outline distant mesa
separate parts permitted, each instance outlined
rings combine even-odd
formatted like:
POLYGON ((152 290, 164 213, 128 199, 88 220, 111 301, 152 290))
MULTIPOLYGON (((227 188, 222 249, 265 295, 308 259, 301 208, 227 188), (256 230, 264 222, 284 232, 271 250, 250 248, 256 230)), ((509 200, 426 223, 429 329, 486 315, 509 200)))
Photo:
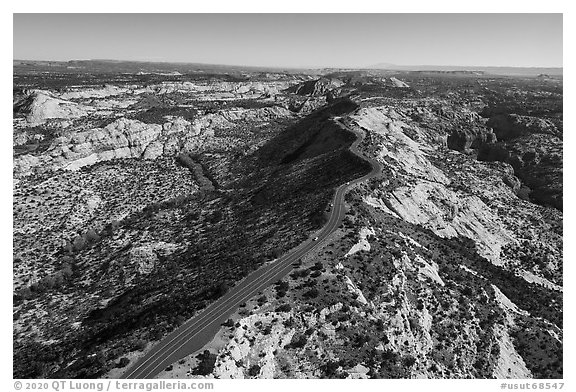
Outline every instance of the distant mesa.
POLYGON ((356 88, 365 85, 378 85, 383 87, 406 88, 411 86, 395 77, 384 77, 373 76, 366 73, 352 72, 335 72, 319 79, 306 81, 288 88, 286 92, 304 96, 328 96, 335 92, 341 93, 342 89, 351 88, 356 88))
POLYGON ((553 75, 546 73, 542 73, 538 75, 537 78, 541 80, 558 80, 561 75, 553 75))
POLYGON ((501 66, 467 66, 433 65, 399 65, 387 63, 380 63, 367 67, 367 69, 411 72, 434 73, 449 75, 458 75, 462 74, 473 75, 483 75, 487 74, 496 75, 523 76, 529 76, 538 77, 545 74, 548 77, 563 75, 563 67, 523 67, 501 66))
POLYGON ((182 76, 183 74, 177 71, 168 72, 156 71, 150 71, 152 72, 144 71, 140 71, 135 74, 137 75, 150 75, 169 76, 182 76))
POLYGON ((483 71, 467 70, 420 70, 416 71, 410 71, 411 73, 424 74, 429 74, 434 75, 432 74, 451 75, 464 75, 468 76, 473 75, 478 75, 478 76, 487 74, 483 71))

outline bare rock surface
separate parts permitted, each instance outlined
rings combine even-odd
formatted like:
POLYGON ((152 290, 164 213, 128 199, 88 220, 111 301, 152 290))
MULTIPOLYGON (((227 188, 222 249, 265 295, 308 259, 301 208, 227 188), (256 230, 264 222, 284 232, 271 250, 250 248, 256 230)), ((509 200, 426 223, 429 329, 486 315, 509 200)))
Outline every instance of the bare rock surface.
POLYGON ((292 112, 278 106, 273 108, 231 110, 216 114, 208 114, 190 122, 182 118, 176 117, 163 124, 147 124, 137 120, 120 118, 103 128, 91 129, 79 132, 70 132, 54 140, 46 153, 40 156, 27 154, 17 157, 14 162, 14 172, 16 177, 28 175, 37 167, 43 170, 52 169, 77 170, 82 167, 113 159, 132 158, 154 159, 164 155, 173 156, 184 150, 189 151, 199 151, 207 144, 219 142, 213 138, 215 130, 231 129, 239 122, 265 122, 279 118, 292 117, 292 112))
POLYGON ((36 125, 43 123, 50 119, 65 119, 82 117, 87 115, 92 110, 89 107, 53 96, 50 92, 39 90, 35 90, 30 92, 17 104, 19 112, 24 113, 29 124, 36 125))

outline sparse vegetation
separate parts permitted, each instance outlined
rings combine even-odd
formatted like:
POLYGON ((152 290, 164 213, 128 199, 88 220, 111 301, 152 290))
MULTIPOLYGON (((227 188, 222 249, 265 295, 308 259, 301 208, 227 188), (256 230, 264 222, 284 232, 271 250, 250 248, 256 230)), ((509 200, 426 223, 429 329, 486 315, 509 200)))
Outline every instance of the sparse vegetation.
POLYGON ((238 281, 262 265, 269 265, 325 224, 335 188, 368 172, 370 166, 347 149, 356 138, 329 118, 336 116, 367 134, 359 150, 381 162, 382 174, 347 191, 344 222, 312 253, 301 257, 285 277, 240 306, 239 311, 220 326, 229 343, 219 352, 202 349, 191 364, 193 376, 219 376, 235 366, 245 377, 404 378, 422 376, 433 378, 494 378, 504 344, 522 358, 526 367, 503 369, 517 377, 562 378, 562 349, 562 213, 534 193, 536 187, 513 175, 529 161, 537 176, 561 184, 561 151, 530 151, 543 136, 507 142, 503 159, 483 159, 481 147, 490 140, 484 118, 513 113, 543 119, 562 138, 561 85, 538 80, 416 73, 396 74, 411 87, 392 87, 389 76, 339 71, 318 80, 288 75, 189 73, 183 76, 94 74, 91 81, 61 70, 45 76, 29 72, 15 78, 15 96, 20 103, 25 88, 42 88, 94 109, 75 119, 48 119, 42 125, 28 126, 25 105, 15 104, 15 159, 41 159, 60 137, 74 145, 73 133, 101 129, 122 116, 173 131, 175 118, 190 137, 161 142, 159 158, 107 159, 70 171, 39 164, 28 174, 15 170, 14 201, 14 375, 18 377, 94 378, 129 366, 135 353, 158 341, 233 287, 238 281), (99 97, 104 83, 114 83, 112 96, 99 97), (242 359, 230 358, 233 345, 242 345, 242 359), (362 237, 361 230, 373 229, 375 234, 362 237))

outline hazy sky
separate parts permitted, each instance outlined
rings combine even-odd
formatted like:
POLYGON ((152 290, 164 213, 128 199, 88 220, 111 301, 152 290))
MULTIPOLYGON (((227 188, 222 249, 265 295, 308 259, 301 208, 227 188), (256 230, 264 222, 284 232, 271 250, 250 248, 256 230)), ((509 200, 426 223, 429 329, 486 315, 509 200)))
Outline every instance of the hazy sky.
POLYGON ((44 60, 105 59, 192 62, 222 64, 297 67, 360 67, 383 63, 406 65, 449 65, 562 67, 562 14, 14 14, 14 58, 44 60))

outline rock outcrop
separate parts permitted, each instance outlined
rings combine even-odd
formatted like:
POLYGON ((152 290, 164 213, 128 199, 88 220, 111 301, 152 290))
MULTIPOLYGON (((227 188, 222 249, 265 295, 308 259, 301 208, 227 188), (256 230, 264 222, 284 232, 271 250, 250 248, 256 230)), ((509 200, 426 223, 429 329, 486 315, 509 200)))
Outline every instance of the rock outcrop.
POLYGON ((24 154, 14 158, 14 176, 19 177, 27 175, 37 168, 41 170, 55 170, 59 169, 76 170, 82 167, 113 159, 131 158, 155 159, 161 156, 174 156, 183 151, 197 152, 202 150, 203 146, 226 142, 217 140, 214 136, 214 130, 229 129, 244 121, 255 123, 293 116, 290 111, 281 107, 265 107, 258 109, 235 109, 202 116, 191 122, 179 117, 172 118, 163 124, 147 124, 135 119, 120 118, 105 127, 76 132, 69 132, 64 135, 54 139, 49 149, 41 155, 24 154))
POLYGON ((307 81, 291 87, 286 90, 287 92, 292 93, 299 95, 312 96, 321 96, 326 94, 332 90, 340 87, 344 84, 341 80, 337 79, 319 78, 321 79, 307 81))
POLYGON ((551 121, 533 117, 507 114, 494 116, 488 121, 487 125, 493 128, 498 141, 487 141, 478 145, 478 159, 485 161, 499 161, 508 163, 514 168, 515 174, 530 190, 529 195, 530 199, 539 204, 552 206, 562 211, 563 206, 563 167, 562 163, 563 149, 562 135, 557 128, 551 121))
MULTIPOLYGON (((492 204, 498 199, 516 198, 514 191, 518 191, 519 183, 515 180, 511 166, 501 164, 499 179, 504 186, 500 188, 501 195, 481 194, 464 196, 453 190, 456 184, 450 180, 450 175, 431 161, 429 153, 435 151, 434 138, 419 128, 410 124, 393 110, 384 108, 371 108, 361 110, 352 117, 359 126, 380 138, 378 145, 379 150, 374 152, 378 160, 382 162, 396 180, 407 184, 396 187, 381 197, 370 199, 373 205, 382 205, 382 210, 409 222, 423 225, 443 237, 452 237, 461 236, 472 239, 476 244, 481 255, 497 264, 501 264, 500 254, 503 246, 516 241, 513 234, 487 204, 492 204)), ((459 156, 455 153, 444 159, 450 167, 456 167, 459 156)), ((479 172, 466 176, 475 181, 482 180, 485 175, 479 172)), ((481 169, 487 171, 495 169, 478 165, 475 171, 481 169)), ((474 189, 482 189, 482 185, 474 184, 474 189)))
POLYGON ((59 98, 67 100, 74 99, 86 99, 97 98, 95 99, 103 98, 120 95, 131 90, 128 88, 111 85, 107 85, 102 88, 82 89, 72 89, 61 94, 59 98))
POLYGON ((447 146, 451 149, 464 152, 472 149, 479 148, 484 144, 496 142, 496 135, 489 129, 477 127, 473 127, 469 128, 459 128, 452 131, 447 138, 447 146))
POLYGON ((39 125, 51 119, 64 119, 77 118, 85 116, 93 110, 89 107, 62 99, 57 98, 47 91, 37 90, 33 90, 21 96, 19 100, 13 104, 15 113, 24 115, 27 121, 30 125, 39 125))
POLYGON ((29 174, 33 166, 40 166, 44 169, 66 169, 73 170, 102 161, 120 158, 138 158, 142 157, 149 144, 158 138, 162 132, 162 126, 154 124, 145 124, 139 121, 121 118, 103 128, 73 133, 68 136, 62 136, 55 139, 47 153, 37 156, 24 155, 14 159, 14 171, 16 176, 29 174))
POLYGON ((265 83, 248 81, 244 82, 224 82, 219 81, 215 82, 198 83, 186 82, 166 82, 152 88, 156 94, 164 94, 176 92, 193 92, 202 93, 201 99, 211 100, 214 97, 226 98, 223 94, 229 94, 227 98, 240 97, 253 97, 274 96, 280 91, 284 90, 289 87, 291 83, 285 81, 269 82, 265 83))
POLYGON ((519 137, 534 134, 547 134, 557 136, 561 136, 561 135, 556 127, 551 121, 534 117, 514 114, 500 114, 490 118, 487 123, 487 126, 493 128, 495 135, 499 141, 507 141, 519 137))
POLYGON ((390 81, 394 87, 401 88, 409 88, 410 86, 406 83, 394 77, 392 77, 391 76, 390 81))

